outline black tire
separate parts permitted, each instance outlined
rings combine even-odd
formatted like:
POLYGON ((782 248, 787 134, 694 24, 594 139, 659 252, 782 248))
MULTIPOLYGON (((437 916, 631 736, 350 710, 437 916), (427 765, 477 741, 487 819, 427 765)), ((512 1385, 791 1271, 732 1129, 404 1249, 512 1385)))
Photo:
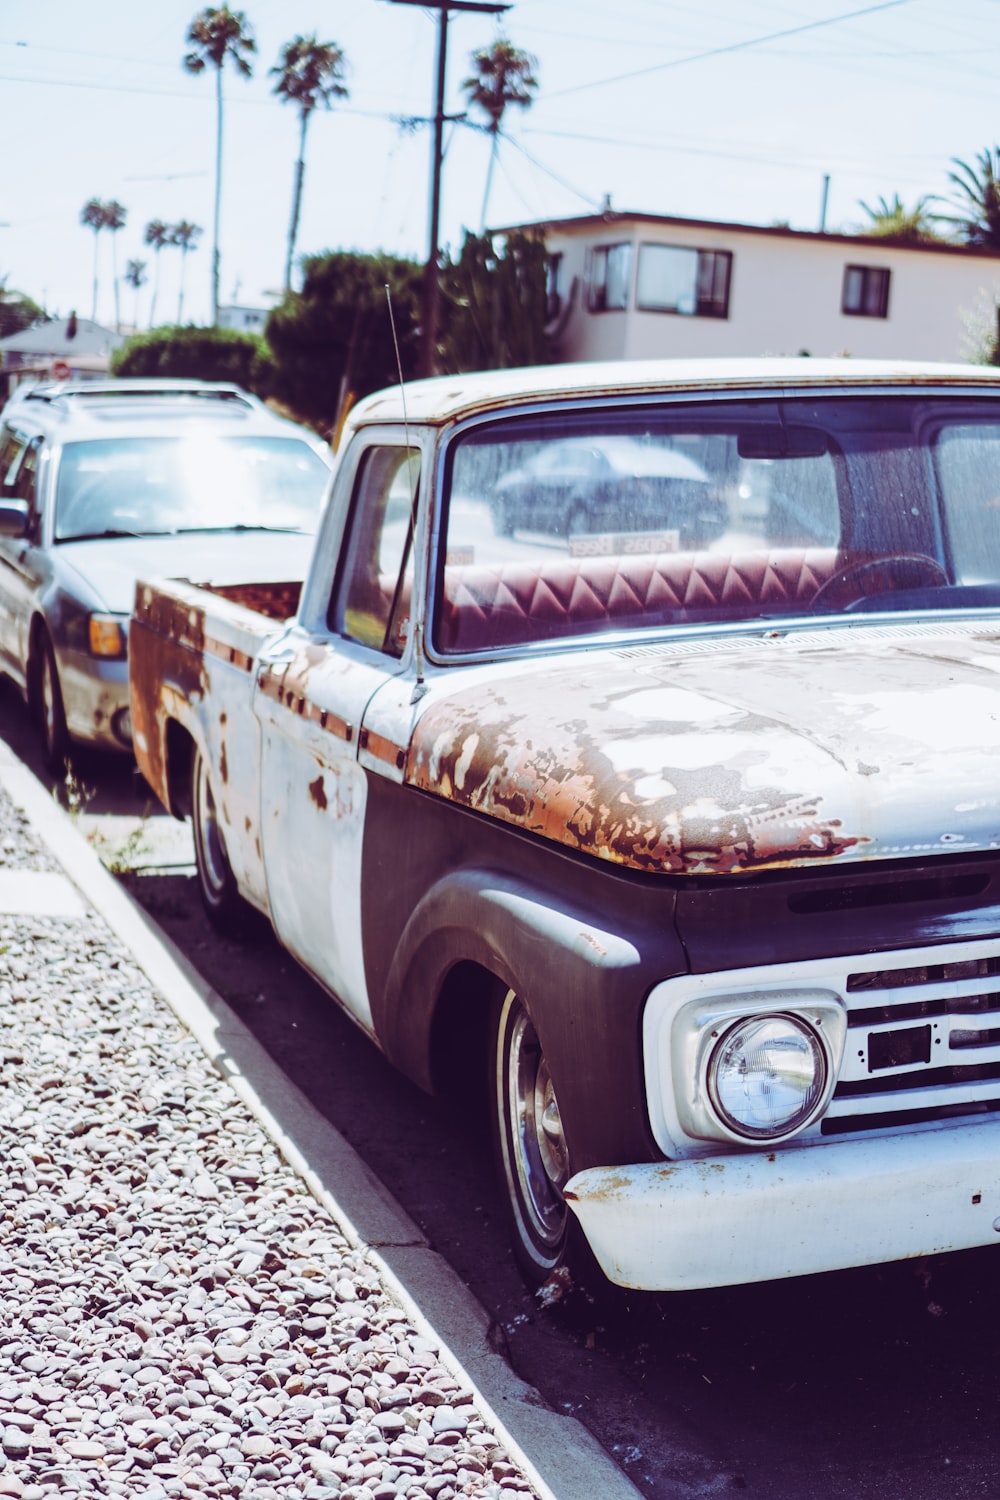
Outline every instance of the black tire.
POLYGON ((567 1268, 572 1216, 562 1196, 562 1188, 570 1175, 568 1157, 551 1078, 531 1016, 513 990, 507 990, 494 1004, 490 1057, 493 1140, 500 1181, 506 1204, 514 1254, 522 1274, 530 1286, 539 1287, 567 1268))
POLYGON ((191 800, 193 836, 200 897, 209 922, 220 934, 233 935, 241 931, 249 918, 250 910, 240 894, 228 859, 207 765, 200 751, 196 749, 192 763, 191 800))
POLYGON ((41 745, 43 761, 47 770, 56 775, 65 773, 70 744, 54 649, 46 631, 40 631, 37 644, 37 655, 34 670, 34 715, 41 745))

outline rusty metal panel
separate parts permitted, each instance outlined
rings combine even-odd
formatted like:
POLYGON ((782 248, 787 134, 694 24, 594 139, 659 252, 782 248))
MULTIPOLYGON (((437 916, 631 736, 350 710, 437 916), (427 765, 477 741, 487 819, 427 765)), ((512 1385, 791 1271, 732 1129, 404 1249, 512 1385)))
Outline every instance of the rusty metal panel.
POLYGON ((175 804, 168 764, 167 726, 172 721, 183 728, 206 757, 226 834, 227 856, 244 892, 261 907, 267 902, 258 830, 260 787, 258 740, 252 713, 253 671, 261 645, 278 631, 274 621, 238 603, 187 584, 142 582, 137 586, 130 639, 130 691, 136 760, 159 799, 175 814, 183 810, 175 804))
POLYGON ((413 735, 406 774, 412 785, 598 858, 648 872, 703 875, 1000 848, 1000 790, 995 773, 1000 746, 1000 643, 981 628, 957 625, 925 637, 910 630, 836 631, 760 641, 756 650, 727 651, 724 639, 696 656, 651 649, 642 653, 594 651, 474 677, 429 704, 413 735))

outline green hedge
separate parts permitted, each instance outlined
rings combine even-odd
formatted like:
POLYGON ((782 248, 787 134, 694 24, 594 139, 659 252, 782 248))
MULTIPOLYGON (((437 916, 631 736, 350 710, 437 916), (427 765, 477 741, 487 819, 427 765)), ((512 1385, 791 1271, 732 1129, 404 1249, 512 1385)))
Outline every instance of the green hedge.
POLYGON ((236 383, 261 397, 269 395, 273 385, 273 361, 269 348, 262 337, 232 330, 186 325, 160 327, 131 337, 112 357, 111 368, 113 375, 127 377, 172 377, 236 383))

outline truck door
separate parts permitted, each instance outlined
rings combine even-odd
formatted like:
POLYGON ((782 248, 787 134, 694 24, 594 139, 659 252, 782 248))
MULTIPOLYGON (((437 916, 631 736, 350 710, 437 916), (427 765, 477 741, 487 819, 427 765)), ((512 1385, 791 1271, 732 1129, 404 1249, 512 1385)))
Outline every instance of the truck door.
POLYGON ((279 937, 292 953, 371 1030, 371 1014, 362 953, 361 877, 368 774, 358 759, 365 708, 382 686, 403 673, 414 578, 414 526, 420 455, 417 448, 372 439, 361 442, 334 489, 328 521, 336 528, 338 507, 347 511, 335 562, 329 524, 319 543, 312 577, 306 582, 300 626, 283 639, 272 660, 261 661, 255 707, 261 726, 262 760, 260 827, 271 917, 279 937), (316 580, 323 575, 334 582, 323 591, 316 580), (324 563, 324 543, 332 550, 324 563))

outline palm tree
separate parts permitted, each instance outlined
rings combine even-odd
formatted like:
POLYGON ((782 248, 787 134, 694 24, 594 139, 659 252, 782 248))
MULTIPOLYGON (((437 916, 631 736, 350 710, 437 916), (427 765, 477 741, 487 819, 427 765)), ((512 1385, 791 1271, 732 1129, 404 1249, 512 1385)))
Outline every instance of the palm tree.
POLYGON ((155 219, 147 224, 144 233, 144 242, 152 247, 155 253, 155 269, 153 289, 150 310, 149 327, 153 327, 155 323, 155 313, 160 281, 160 253, 164 247, 170 243, 170 228, 162 221, 155 219))
POLYGON ((97 316, 99 282, 98 263, 99 233, 105 226, 105 211, 103 202, 95 197, 87 201, 81 212, 81 224, 92 229, 94 233, 93 297, 92 310, 92 321, 96 322, 97 316))
POLYGON ((1000 248, 1000 146, 982 150, 971 165, 958 159, 952 159, 954 169, 948 175, 956 195, 951 204, 959 211, 952 215, 936 215, 941 221, 953 225, 967 244, 1000 248))
POLYGON ((116 200, 110 200, 103 205, 104 215, 104 226, 112 233, 112 264, 115 308, 115 331, 120 331, 119 279, 117 271, 116 234, 126 223, 127 209, 116 200))
POLYGON ((486 128, 491 138, 491 148, 482 211, 480 233, 485 226, 492 177, 498 150, 501 123, 508 105, 515 104, 521 108, 529 108, 538 83, 535 73, 537 62, 531 55, 516 48, 505 38, 499 37, 493 44, 472 54, 472 63, 476 71, 461 84, 470 104, 483 112, 489 120, 486 128))
POLYGON ((188 253, 197 247, 197 240, 202 232, 202 228, 188 221, 181 221, 169 231, 169 244, 181 249, 182 256, 181 271, 179 287, 177 321, 178 325, 182 324, 186 260, 188 253))
POLYGON ((278 65, 271 68, 270 73, 277 78, 273 91, 282 101, 296 104, 299 110, 300 122, 299 154, 296 166, 284 280, 285 291, 290 290, 291 272, 300 214, 304 174, 306 135, 311 115, 321 102, 328 110, 336 98, 347 98, 348 90, 343 83, 345 59, 341 48, 332 42, 320 43, 315 33, 310 37, 297 36, 282 48, 278 65))
POLYGON ((127 263, 123 279, 134 291, 134 316, 133 321, 134 331, 138 331, 138 317, 139 291, 148 279, 146 274, 147 264, 144 260, 130 258, 127 263))
POLYGON ((248 59, 256 52, 256 42, 244 12, 230 10, 227 4, 220 7, 208 7, 198 13, 189 27, 186 39, 193 49, 183 59, 184 68, 193 73, 201 73, 209 63, 216 68, 216 106, 217 120, 212 265, 212 311, 213 325, 218 323, 220 267, 219 250, 219 227, 221 192, 223 125, 223 102, 222 75, 225 62, 229 58, 239 73, 246 78, 252 76, 252 65, 248 59))
POLYGON ((866 235, 881 238, 903 244, 919 244, 939 240, 940 236, 934 229, 935 216, 927 206, 933 201, 929 195, 920 196, 912 208, 907 208, 896 192, 891 202, 882 195, 874 207, 862 201, 859 205, 869 217, 870 223, 861 231, 866 235))

